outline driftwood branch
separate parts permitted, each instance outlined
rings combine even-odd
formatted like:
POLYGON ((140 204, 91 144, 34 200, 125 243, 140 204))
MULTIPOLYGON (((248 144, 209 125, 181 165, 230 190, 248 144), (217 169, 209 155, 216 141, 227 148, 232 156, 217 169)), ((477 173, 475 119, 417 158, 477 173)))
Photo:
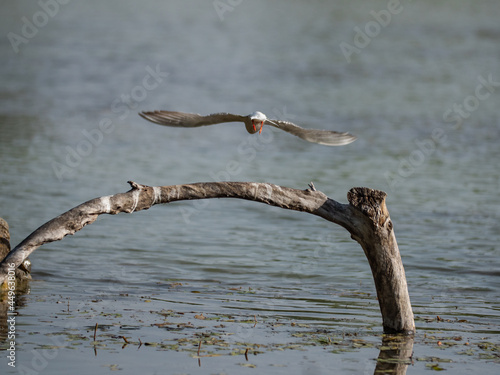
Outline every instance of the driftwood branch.
POLYGON ((259 202, 274 206, 313 214, 342 226, 351 233, 351 237, 361 244, 372 270, 383 320, 383 325, 385 333, 413 333, 415 329, 413 315, 410 303, 404 270, 389 214, 385 204, 386 193, 366 188, 352 188, 348 194, 349 204, 342 204, 329 198, 323 193, 316 190, 313 184, 306 190, 293 189, 267 183, 239 182, 222 182, 200 183, 155 187, 145 186, 129 181, 132 188, 128 192, 92 199, 70 210, 42 225, 11 251, 7 255, 0 264, 0 283, 4 282, 10 265, 20 266, 31 253, 45 243, 60 240, 67 235, 73 234, 94 221, 102 214, 128 213, 148 209, 154 205, 183 200, 218 198, 236 198, 259 202))
MULTIPOLYGON (((9 225, 4 219, 0 217, 0 259, 4 259, 9 253, 11 249, 10 244, 10 236, 9 225)), ((31 269, 31 263, 29 259, 25 259, 21 264, 14 269, 15 277, 17 281, 17 286, 20 286, 19 282, 22 282, 24 285, 24 282, 31 279, 30 271, 31 269)), ((0 281, 0 287, 2 284, 0 281)))
POLYGON ((10 247, 10 233, 8 224, 4 219, 0 217, 0 259, 4 259, 6 255, 10 252, 11 248, 10 247))

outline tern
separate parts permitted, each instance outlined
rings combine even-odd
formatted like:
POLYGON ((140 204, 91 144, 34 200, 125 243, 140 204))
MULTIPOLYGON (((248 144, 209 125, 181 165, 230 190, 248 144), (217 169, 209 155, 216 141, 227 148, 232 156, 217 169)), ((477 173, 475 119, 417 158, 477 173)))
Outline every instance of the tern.
POLYGON ((141 117, 156 124, 173 127, 182 127, 189 128, 233 122, 243 122, 248 133, 253 134, 257 132, 262 133, 263 125, 270 125, 299 137, 307 141, 324 145, 333 146, 337 146, 346 145, 356 140, 356 137, 346 132, 339 132, 327 130, 305 129, 288 121, 269 119, 263 113, 258 111, 246 116, 227 113, 216 113, 204 116, 199 114, 170 111, 145 111, 138 113, 141 117))

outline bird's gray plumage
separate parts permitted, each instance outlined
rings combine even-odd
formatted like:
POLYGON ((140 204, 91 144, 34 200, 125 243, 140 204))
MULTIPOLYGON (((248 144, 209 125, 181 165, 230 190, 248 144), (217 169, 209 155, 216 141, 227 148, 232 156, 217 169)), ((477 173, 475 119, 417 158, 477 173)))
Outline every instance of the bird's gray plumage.
POLYGON ((264 120, 264 124, 272 126, 285 131, 301 138, 307 141, 324 145, 335 146, 345 145, 350 143, 358 138, 346 132, 339 132, 327 130, 305 129, 297 125, 287 121, 267 119, 265 115, 260 112, 256 112, 247 116, 236 115, 228 113, 216 113, 204 116, 198 114, 168 111, 153 111, 149 112, 142 112, 138 114, 147 120, 160 125, 175 127, 197 127, 222 123, 235 122, 244 122, 247 132, 254 134, 259 130, 255 128, 253 121, 260 123, 264 120))
POLYGON ((270 125, 299 137, 307 141, 324 145, 335 146, 346 145, 356 140, 356 137, 346 132, 339 132, 327 130, 309 129, 305 129, 290 122, 279 120, 271 120, 273 121, 266 120, 264 123, 270 125))

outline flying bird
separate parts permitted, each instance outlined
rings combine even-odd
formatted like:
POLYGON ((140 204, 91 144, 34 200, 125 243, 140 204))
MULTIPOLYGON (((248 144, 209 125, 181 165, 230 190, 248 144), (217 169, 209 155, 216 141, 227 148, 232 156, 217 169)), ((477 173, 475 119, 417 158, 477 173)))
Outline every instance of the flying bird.
POLYGON ((204 116, 199 114, 168 111, 152 111, 150 112, 140 112, 139 115, 145 119, 154 123, 165 126, 190 128, 223 123, 236 122, 243 122, 248 133, 253 134, 257 132, 261 133, 264 125, 270 125, 299 137, 307 141, 324 145, 333 146, 339 146, 348 144, 356 140, 356 137, 346 132, 339 132, 327 130, 306 129, 287 121, 273 119, 273 120, 268 119, 265 114, 258 111, 246 116, 238 115, 227 113, 216 113, 204 116))

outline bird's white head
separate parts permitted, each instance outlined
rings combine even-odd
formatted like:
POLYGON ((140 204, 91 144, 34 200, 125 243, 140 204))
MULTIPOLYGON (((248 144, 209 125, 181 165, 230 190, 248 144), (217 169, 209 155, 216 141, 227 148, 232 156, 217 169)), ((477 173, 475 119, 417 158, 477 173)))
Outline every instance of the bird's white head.
POLYGON ((254 131, 257 131, 257 126, 259 126, 259 135, 262 131, 264 123, 267 119, 267 117, 261 112, 257 111, 249 115, 254 131))
POLYGON ((250 119, 253 121, 258 122, 264 121, 267 119, 266 115, 261 112, 257 111, 250 115, 250 119))

